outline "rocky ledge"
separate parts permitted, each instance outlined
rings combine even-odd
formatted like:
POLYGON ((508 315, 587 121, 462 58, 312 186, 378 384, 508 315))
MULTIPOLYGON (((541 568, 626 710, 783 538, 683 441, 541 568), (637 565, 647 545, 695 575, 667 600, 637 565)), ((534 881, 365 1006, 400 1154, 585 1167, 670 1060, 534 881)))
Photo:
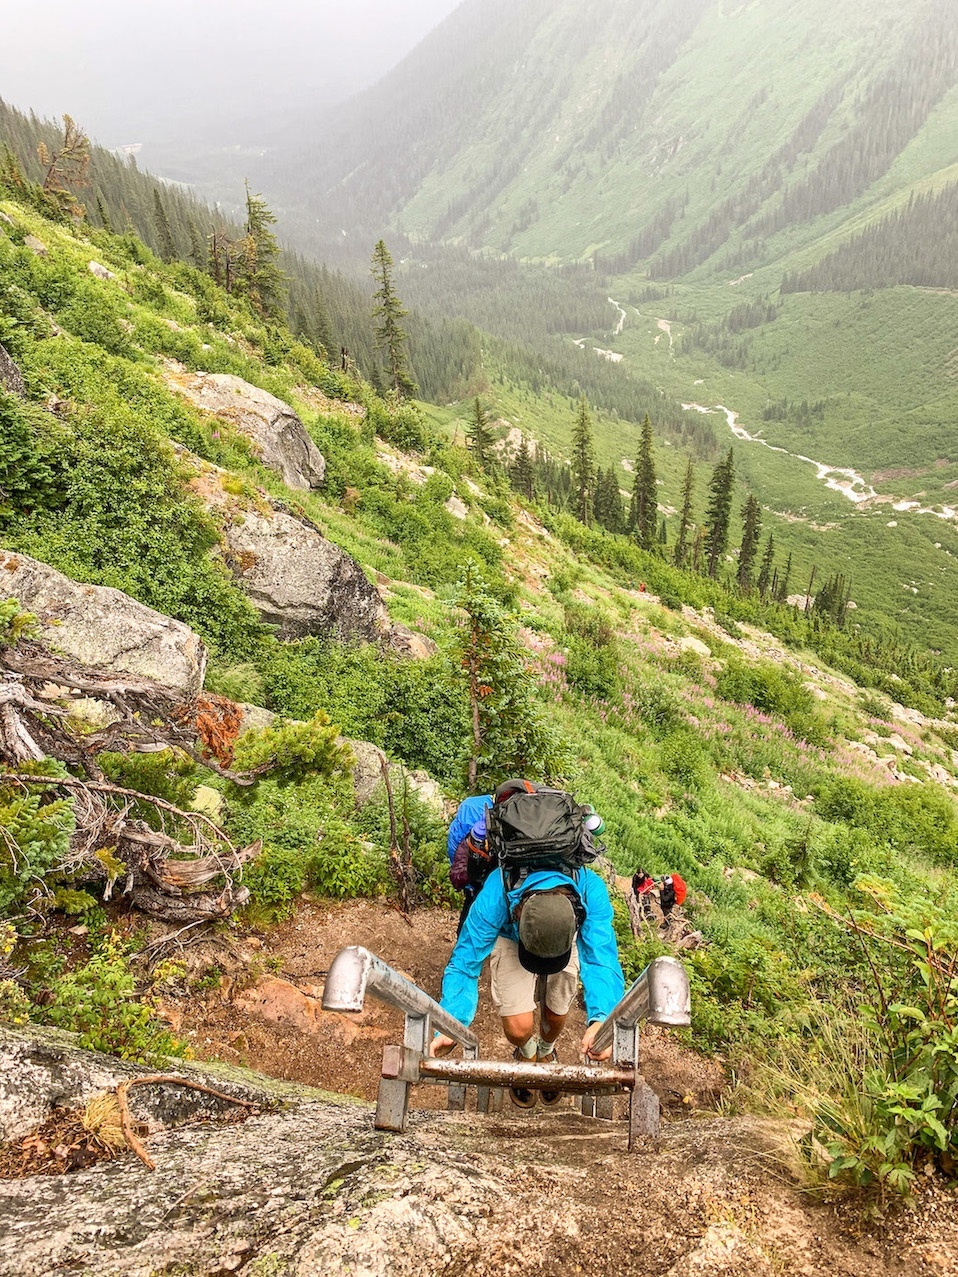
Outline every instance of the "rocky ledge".
MULTIPOLYGON (((750 1119, 693 1119, 666 1125, 660 1145, 628 1154, 623 1123, 597 1123, 570 1111, 506 1113, 495 1119, 466 1114, 413 1113, 405 1135, 376 1132, 370 1107, 287 1087, 280 1106, 272 1082, 247 1076, 219 1080, 260 1098, 264 1107, 238 1125, 214 1122, 158 1131, 148 1139, 153 1171, 130 1152, 73 1174, 0 1181, 0 1277, 42 1277, 66 1271, 86 1277, 306 1277, 344 1273, 359 1277, 413 1277, 467 1273, 482 1277, 567 1277, 589 1271, 632 1277, 766 1277, 776 1274, 924 1277, 954 1273, 958 1220, 953 1193, 931 1186, 916 1211, 885 1233, 810 1202, 786 1171, 789 1131, 750 1119)), ((97 1088, 136 1069, 70 1049, 60 1036, 62 1071, 50 1080, 67 1079, 58 1103, 76 1104, 84 1068, 97 1088)), ((57 1052, 48 1038, 41 1050, 50 1064, 57 1052)))

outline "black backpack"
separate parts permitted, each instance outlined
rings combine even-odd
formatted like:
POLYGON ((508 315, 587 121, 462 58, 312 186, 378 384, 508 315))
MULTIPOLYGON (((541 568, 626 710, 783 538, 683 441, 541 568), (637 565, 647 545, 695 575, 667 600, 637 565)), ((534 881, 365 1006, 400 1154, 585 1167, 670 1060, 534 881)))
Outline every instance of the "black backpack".
POLYGON ((538 788, 533 792, 517 792, 491 807, 486 816, 488 849, 503 871, 507 889, 511 890, 533 871, 550 869, 574 878, 578 869, 596 858, 602 848, 595 845, 582 823, 589 810, 561 790, 538 788))

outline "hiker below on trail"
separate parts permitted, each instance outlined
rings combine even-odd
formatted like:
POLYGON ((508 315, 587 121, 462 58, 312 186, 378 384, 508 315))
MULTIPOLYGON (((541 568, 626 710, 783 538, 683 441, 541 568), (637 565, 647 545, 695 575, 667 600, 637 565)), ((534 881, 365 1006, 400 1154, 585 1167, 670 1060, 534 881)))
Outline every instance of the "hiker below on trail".
MULTIPOLYGON (((612 1047, 593 1055, 591 1045, 599 1026, 624 994, 624 980, 618 957, 611 902, 604 882, 584 865, 600 853, 586 824, 593 812, 577 803, 566 793, 537 787, 508 794, 488 809, 486 838, 499 869, 488 876, 466 916, 443 978, 442 1007, 464 1024, 471 1024, 477 1010, 479 974, 484 960, 491 955, 492 997, 516 1059, 556 1062, 556 1045, 581 979, 589 1025, 580 1045, 588 1059, 608 1059, 612 1047), (535 1027, 537 977, 546 977, 538 1034, 535 1027)), ((532 1107, 536 1092, 514 1087, 509 1094, 519 1107, 532 1107)), ((437 1033, 429 1054, 443 1056, 455 1046, 453 1040, 437 1033)), ((559 1092, 543 1091, 543 1102, 550 1105, 562 1098, 559 1092)))
POLYGON ((676 906, 684 904, 687 894, 687 886, 679 874, 665 875, 658 883, 646 870, 638 868, 631 879, 632 892, 641 917, 654 923, 658 922, 653 902, 657 901, 663 922, 668 923, 676 906))
POLYGON ((651 916, 651 906, 652 894, 655 888, 655 880, 645 869, 638 868, 632 878, 631 883, 633 894, 642 916, 647 917, 651 916))
POLYGON ((684 880, 677 874, 664 876, 659 885, 659 899, 663 917, 666 921, 670 920, 672 912, 676 905, 682 905, 686 899, 687 889, 684 880))

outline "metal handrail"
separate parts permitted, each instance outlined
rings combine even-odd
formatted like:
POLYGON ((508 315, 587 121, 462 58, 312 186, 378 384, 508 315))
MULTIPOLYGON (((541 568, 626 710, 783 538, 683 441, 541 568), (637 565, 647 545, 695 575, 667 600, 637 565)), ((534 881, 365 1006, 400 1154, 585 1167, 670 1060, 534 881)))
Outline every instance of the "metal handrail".
POLYGON ((352 946, 339 951, 327 974, 322 1000, 323 1010, 346 1012, 362 1011, 367 992, 402 1011, 408 1016, 427 1018, 431 1026, 473 1052, 478 1052, 479 1040, 473 1032, 441 1007, 436 1001, 365 948, 352 946))
MULTIPOLYGON (((649 964, 602 1023, 593 1040, 592 1050, 597 1053, 614 1044, 618 1046, 618 1039, 622 1037, 621 1031, 632 1031, 641 1019, 660 1026, 687 1027, 691 1022, 690 988, 687 974, 681 962, 671 957, 659 957, 649 964)), ((614 1053, 619 1059, 619 1050, 614 1053)))

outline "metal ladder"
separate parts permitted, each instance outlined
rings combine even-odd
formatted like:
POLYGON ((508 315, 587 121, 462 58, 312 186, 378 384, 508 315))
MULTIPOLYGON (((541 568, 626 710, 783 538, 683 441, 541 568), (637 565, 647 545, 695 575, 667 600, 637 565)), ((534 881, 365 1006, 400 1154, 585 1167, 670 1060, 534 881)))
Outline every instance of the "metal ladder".
POLYGON ((411 1085, 426 1082, 448 1085, 448 1108, 459 1111, 465 1110, 467 1087, 477 1087, 477 1112, 486 1113, 500 1110, 504 1088, 515 1087, 580 1094, 583 1115, 611 1119, 613 1095, 629 1092, 629 1149, 637 1137, 658 1134, 660 1115, 659 1100, 641 1076, 639 1064, 640 1022, 676 1027, 690 1025, 690 996, 688 976, 677 958, 657 957, 639 976, 597 1031, 593 1044, 596 1052, 613 1045, 611 1065, 541 1064, 536 1062, 479 1060, 479 1041, 472 1031, 449 1014, 431 997, 365 948, 354 946, 340 950, 329 969, 322 1000, 323 1009, 341 1012, 362 1012, 367 992, 405 1013, 403 1046, 385 1046, 374 1128, 398 1132, 405 1131, 411 1085), (432 1059, 427 1054, 434 1029, 463 1046, 463 1060, 432 1059))

